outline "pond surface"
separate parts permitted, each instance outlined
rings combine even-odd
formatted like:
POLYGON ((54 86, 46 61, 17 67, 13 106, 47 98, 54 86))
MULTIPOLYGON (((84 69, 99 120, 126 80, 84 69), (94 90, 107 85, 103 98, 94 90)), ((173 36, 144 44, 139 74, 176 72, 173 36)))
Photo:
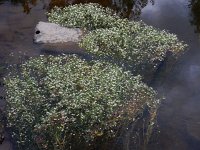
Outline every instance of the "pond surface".
MULTIPOLYGON (((39 1, 35 0, 25 1, 27 0, 13 0, 9 1, 5 0, 0 0, 0 74, 3 78, 4 68, 8 65, 15 63, 19 63, 27 58, 38 56, 45 53, 54 53, 54 49, 60 52, 71 52, 72 48, 76 52, 82 51, 75 45, 38 45, 33 43, 34 28, 39 21, 45 21, 47 20, 45 12, 55 5, 61 6, 83 2, 96 2, 100 3, 104 6, 108 6, 115 9, 122 16, 137 20, 141 19, 146 23, 160 29, 165 29, 173 33, 177 34, 180 39, 185 41, 189 46, 189 50, 179 60, 179 61, 170 73, 165 76, 165 80, 161 83, 155 84, 155 88, 160 92, 165 94, 166 98, 159 110, 158 123, 160 127, 160 133, 149 146, 149 149, 158 150, 200 150, 200 33, 200 0, 156 0, 152 1, 144 0, 76 0, 51 0, 53 1, 43 0, 39 1)), ((3 87, 0 90, 0 97, 4 94, 3 87)), ((5 147, 0 146, 0 150, 6 150, 5 147)))
POLYGON ((196 150, 200 149, 200 83, 200 35, 198 34, 200 25, 200 1, 174 0, 160 0, 156 2, 154 6, 149 5, 143 9, 141 17, 147 24, 152 25, 158 28, 162 29, 166 29, 173 33, 177 34, 180 39, 185 41, 189 46, 189 51, 183 56, 170 74, 166 78, 164 84, 160 87, 157 88, 162 91, 166 94, 166 99, 161 107, 159 111, 159 122, 161 133, 157 141, 158 142, 157 149, 170 149, 174 150, 178 149, 187 150, 196 150))

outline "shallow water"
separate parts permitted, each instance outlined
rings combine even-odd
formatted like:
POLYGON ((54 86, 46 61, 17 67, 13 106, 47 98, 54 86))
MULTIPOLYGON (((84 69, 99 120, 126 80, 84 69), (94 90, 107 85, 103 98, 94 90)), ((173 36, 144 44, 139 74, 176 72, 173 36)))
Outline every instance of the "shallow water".
POLYGON ((189 51, 180 59, 178 63, 174 68, 172 72, 168 75, 163 85, 157 87, 160 91, 164 91, 166 95, 166 99, 161 107, 159 111, 159 122, 161 133, 157 141, 158 144, 156 149, 170 149, 174 150, 178 149, 187 150, 196 150, 200 149, 200 83, 200 35, 198 34, 199 30, 200 22, 199 23, 200 15, 199 11, 200 9, 200 1, 195 3, 192 1, 193 6, 190 6, 190 2, 186 0, 160 0, 156 1, 154 6, 149 5, 145 8, 142 11, 141 19, 145 21, 147 24, 152 25, 158 28, 168 30, 172 33, 177 34, 180 39, 185 41, 189 46, 189 51), (198 11, 195 10, 199 7, 198 11))
MULTIPOLYGON (((200 31, 200 2, 196 0, 157 0, 149 2, 146 0, 137 0, 133 1, 127 0, 105 0, 101 1, 97 0, 73 0, 69 1, 63 0, 51 0, 53 1, 43 0, 39 1, 33 0, 29 1, 23 0, 14 0, 10 1, 4 0, 0 0, 0 75, 3 77, 4 69, 8 64, 19 63, 25 59, 31 57, 39 56, 41 54, 48 54, 55 53, 54 49, 60 52, 64 52, 68 53, 73 52, 72 49, 76 52, 82 52, 76 45, 71 44, 63 45, 38 45, 33 43, 34 28, 39 21, 47 21, 45 12, 55 5, 61 6, 73 3, 88 2, 98 2, 105 6, 108 6, 115 9, 123 16, 132 19, 141 19, 146 23, 161 29, 169 30, 169 32, 177 34, 179 38, 189 44, 189 50, 180 58, 178 63, 174 66, 172 72, 165 77, 164 82, 157 84, 155 83, 155 88, 166 95, 166 99, 159 110, 158 123, 160 127, 160 133, 149 146, 149 149, 160 150, 196 150, 200 149, 200 68, 200 36, 198 32, 200 31)), ((4 95, 1 87, 0 97, 4 95)), ((7 150, 1 146, 0 146, 0 150, 7 150)), ((159 81, 159 76, 157 78, 159 81)))

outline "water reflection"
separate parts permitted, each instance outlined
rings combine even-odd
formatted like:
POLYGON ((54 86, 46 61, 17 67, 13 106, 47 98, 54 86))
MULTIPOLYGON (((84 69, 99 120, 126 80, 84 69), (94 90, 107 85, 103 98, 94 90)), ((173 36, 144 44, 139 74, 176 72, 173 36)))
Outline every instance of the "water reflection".
MULTIPOLYGON (((37 2, 37 0, 13 0, 9 1, 12 2, 10 3, 14 5, 21 4, 23 8, 23 12, 27 14, 29 14, 31 10, 32 7, 36 6, 37 2)), ((3 0, 1 1, 5 1, 7 0, 3 0)))
MULTIPOLYGON (((98 3, 102 5, 102 6, 109 7, 115 10, 120 16, 128 18, 138 19, 141 14, 142 9, 149 3, 151 3, 153 6, 154 4, 154 0, 50 0, 47 5, 46 7, 45 2, 43 7, 48 9, 48 10, 54 7, 55 6, 62 7, 67 6, 72 4, 87 3, 98 3)), ((23 8, 24 13, 28 14, 31 12, 31 8, 35 6, 37 4, 37 0, 11 0, 11 3, 15 5, 16 4, 20 4, 24 7, 23 8)), ((4 0, 0 0, 0 4, 3 3, 4 0)))
POLYGON ((4 3, 6 1, 4 0, 0 0, 0 5, 4 3))
POLYGON ((196 26, 196 28, 195 32, 200 32, 200 0, 190 0, 189 4, 190 2, 189 6, 191 9, 191 14, 192 18, 190 22, 191 22, 191 24, 196 26))
POLYGON ((163 84, 157 87, 158 90, 165 93, 166 98, 161 107, 159 111, 158 122, 160 129, 160 133, 156 141, 154 147, 150 148, 153 150, 200 150, 200 127, 199 129, 200 121, 200 96, 199 92, 200 86, 199 87, 200 79, 200 43, 198 34, 194 34, 194 27, 200 25, 198 21, 200 13, 197 13, 200 11, 199 0, 158 0, 154 6, 154 7, 148 6, 144 8, 141 17, 144 22, 148 24, 161 29, 165 29, 173 33, 177 34, 179 38, 185 41, 189 45, 189 49, 187 53, 183 56, 179 60, 175 66, 173 66, 173 69, 170 74, 167 75, 163 84), (192 12, 192 20, 196 23, 192 26, 188 19, 191 19, 189 15, 192 12), (188 9, 188 3, 192 4, 188 9))
POLYGON ((106 6, 111 8, 117 11, 118 14, 123 17, 136 19, 139 18, 140 15, 142 10, 149 2, 153 5, 154 5, 154 0, 122 0, 72 0, 71 3, 71 4, 86 3, 90 2, 94 3, 98 3, 102 5, 102 6, 106 6))

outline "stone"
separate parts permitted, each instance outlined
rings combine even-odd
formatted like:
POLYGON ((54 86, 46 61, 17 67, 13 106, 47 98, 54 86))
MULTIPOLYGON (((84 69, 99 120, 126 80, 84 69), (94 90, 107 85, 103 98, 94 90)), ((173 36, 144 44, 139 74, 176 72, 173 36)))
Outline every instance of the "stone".
POLYGON ((34 42, 37 43, 62 43, 71 42, 75 42, 77 43, 81 38, 83 34, 83 31, 81 29, 77 28, 71 28, 63 27, 59 25, 54 23, 44 22, 40 22, 36 25, 34 37, 34 42))

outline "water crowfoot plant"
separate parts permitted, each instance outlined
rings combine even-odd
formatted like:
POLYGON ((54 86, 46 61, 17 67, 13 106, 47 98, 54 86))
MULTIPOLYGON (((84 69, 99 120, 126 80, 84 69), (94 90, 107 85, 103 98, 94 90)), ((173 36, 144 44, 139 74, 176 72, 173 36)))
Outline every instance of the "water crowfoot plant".
MULTIPOLYGON (((33 58, 21 65, 18 72, 11 72, 5 79, 7 91, 7 106, 6 110, 8 122, 8 127, 12 128, 12 136, 17 142, 18 149, 23 150, 58 150, 77 149, 81 147, 83 149, 91 149, 95 147, 99 141, 105 141, 105 139, 113 139, 118 135, 120 130, 131 123, 136 123, 139 115, 143 113, 144 109, 148 110, 149 114, 156 111, 159 101, 154 90, 141 82, 141 76, 132 76, 132 74, 115 65, 106 62, 96 61, 88 61, 81 59, 74 55, 56 57, 50 56, 42 56, 38 58, 33 58)), ((154 115, 150 115, 150 117, 148 125, 153 123, 154 115)), ((146 128, 151 129, 147 126, 146 128)))
POLYGON ((98 4, 94 3, 90 3, 88 4, 79 4, 71 5, 67 7, 62 8, 56 7, 49 12, 51 13, 47 13, 48 17, 48 20, 51 22, 59 24, 66 27, 70 27, 74 28, 75 27, 82 28, 88 30, 93 30, 101 28, 106 28, 113 27, 113 24, 118 23, 116 22, 119 18, 112 10, 108 8, 104 8, 98 4))
MULTIPOLYGON (((110 9, 101 7, 99 4, 80 4, 67 7, 62 9, 57 7, 48 13, 49 21, 68 27, 76 27, 85 29, 87 33, 79 44, 89 53, 104 59, 88 61, 81 59, 76 55, 60 56, 56 57, 50 56, 43 56, 36 58, 32 58, 23 64, 16 70, 14 69, 5 79, 7 94, 7 107, 6 111, 8 122, 8 126, 12 131, 12 136, 16 141, 18 149, 23 150, 43 150, 94 149, 106 149, 101 146, 110 140, 113 145, 118 137, 126 137, 125 140, 131 136, 133 145, 141 144, 140 140, 147 144, 155 123, 156 114, 159 103, 156 92, 141 81, 141 76, 135 76, 135 74, 144 74, 153 70, 158 67, 159 62, 163 61, 167 53, 171 52, 173 56, 177 56, 183 52, 186 46, 183 42, 179 41, 176 36, 165 31, 160 31, 141 22, 131 22, 126 19, 121 19, 110 9), (121 68, 118 64, 131 67, 132 73, 121 68)), ((125 150, 129 144, 125 143, 125 150)))
POLYGON ((131 67, 133 72, 137 74, 143 74, 147 71, 150 72, 159 66, 159 62, 163 61, 169 51, 176 57, 183 53, 186 45, 179 41, 176 36, 165 31, 159 31, 152 27, 148 26, 141 22, 130 22, 125 25, 120 27, 115 27, 107 29, 98 29, 86 35, 82 40, 80 44, 81 47, 85 48, 88 53, 104 58, 112 58, 110 59, 119 62, 117 63, 125 64, 131 67))
POLYGON ((155 71, 158 66, 165 58, 167 53, 170 52, 176 57, 183 53, 187 45, 180 41, 178 39, 176 35, 168 33, 167 31, 160 31, 156 29, 141 22, 128 21, 127 19, 122 19, 115 14, 111 9, 102 7, 98 4, 92 3, 87 4, 78 4, 69 6, 62 9, 56 7, 48 14, 48 18, 50 22, 61 24, 62 26, 83 28, 91 32, 81 39, 80 46, 84 48, 88 53, 104 58, 112 60, 130 67, 133 73, 145 75, 155 71))

